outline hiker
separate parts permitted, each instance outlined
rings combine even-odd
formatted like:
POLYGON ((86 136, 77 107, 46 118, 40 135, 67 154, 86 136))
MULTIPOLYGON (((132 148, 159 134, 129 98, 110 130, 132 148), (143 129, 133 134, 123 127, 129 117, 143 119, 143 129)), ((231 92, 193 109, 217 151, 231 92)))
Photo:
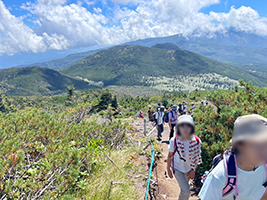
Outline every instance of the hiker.
POLYGON ((207 108, 209 104, 207 100, 206 102, 206 106, 207 108))
POLYGON ((156 121, 157 128, 158 132, 158 136, 157 140, 160 141, 162 137, 162 134, 164 130, 164 126, 163 125, 165 124, 164 119, 164 115, 165 107, 163 106, 161 106, 158 112, 157 112, 155 117, 156 121))
POLYGON ((157 107, 156 108, 156 112, 158 112, 161 106, 161 102, 159 102, 157 107))
POLYGON ((144 115, 142 111, 140 111, 139 118, 142 118, 143 120, 144 116, 144 115))
POLYGON ((148 115, 149 121, 153 121, 152 122, 154 121, 153 117, 154 113, 154 109, 153 111, 152 107, 149 107, 148 111, 148 115))
POLYGON ((171 105, 167 111, 168 112, 170 112, 172 109, 173 104, 171 104, 171 105))
POLYGON ((183 114, 186 114, 187 112, 187 102, 185 101, 183 101, 183 108, 182 106, 183 110, 183 114))
POLYGON ((179 104, 178 112, 179 112, 181 116, 183 113, 183 105, 181 104, 179 104))
POLYGON ((192 101, 191 106, 191 111, 193 111, 196 107, 194 103, 192 101))
POLYGON ((173 105, 171 110, 168 114, 169 125, 170 129, 170 133, 169 140, 171 140, 171 139, 174 135, 174 131, 175 125, 176 127, 178 113, 177 112, 177 105, 173 105))
POLYGON ((235 199, 246 200, 266 200, 266 198, 262 198, 266 191, 267 181, 267 167, 266 163, 267 159, 267 119, 259 115, 253 114, 239 117, 234 124, 234 131, 232 139, 232 146, 229 152, 225 152, 222 157, 218 156, 215 158, 219 161, 214 160, 218 163, 212 170, 205 181, 203 186, 199 195, 202 200, 231 200, 235 199))
POLYGON ((181 191, 179 196, 179 200, 189 200, 190 194, 190 190, 189 179, 193 179, 195 176, 195 172, 198 165, 202 163, 201 154, 201 141, 198 137, 194 135, 195 127, 192 116, 187 115, 183 115, 178 118, 178 122, 176 126, 176 135, 170 141, 169 148, 169 152, 167 160, 167 172, 169 177, 171 178, 175 177, 180 187, 181 191))

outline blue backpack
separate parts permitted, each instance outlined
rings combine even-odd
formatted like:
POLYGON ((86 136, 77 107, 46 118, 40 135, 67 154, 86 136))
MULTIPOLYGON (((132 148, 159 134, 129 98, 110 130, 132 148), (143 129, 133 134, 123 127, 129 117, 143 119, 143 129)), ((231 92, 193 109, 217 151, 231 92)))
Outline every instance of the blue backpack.
MULTIPOLYGON (((234 200, 237 199, 237 198, 239 194, 239 190, 237 186, 238 180, 238 169, 237 164, 236 157, 234 154, 230 153, 231 154, 224 154, 223 159, 222 156, 223 155, 217 155, 213 160, 213 165, 210 171, 206 172, 202 178, 202 183, 204 183, 209 174, 219 163, 222 159, 224 163, 227 175, 227 181, 225 186, 223 189, 223 197, 230 195, 232 192, 236 191, 238 195, 234 196, 234 200)), ((267 182, 262 185, 267 189, 267 182)), ((266 169, 266 173, 267 171, 267 164, 265 165, 266 169)), ((267 181, 267 176, 266 179, 267 181)))
POLYGON ((173 117, 174 119, 174 115, 173 112, 175 111, 170 110, 172 111, 167 112, 164 117, 165 124, 166 123, 170 122, 169 121, 169 113, 172 113, 172 119, 173 117))

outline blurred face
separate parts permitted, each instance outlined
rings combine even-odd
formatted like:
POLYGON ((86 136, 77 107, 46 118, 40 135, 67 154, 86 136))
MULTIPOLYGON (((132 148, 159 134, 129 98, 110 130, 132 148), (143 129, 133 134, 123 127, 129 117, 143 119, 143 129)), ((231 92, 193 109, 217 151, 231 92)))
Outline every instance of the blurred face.
POLYGON ((238 149, 239 149, 241 156, 244 156, 249 164, 256 166, 264 165, 266 163, 267 159, 267 141, 265 142, 254 142, 248 141, 241 145, 240 145, 238 149))
POLYGON ((192 134, 193 128, 188 124, 182 124, 180 125, 179 126, 179 130, 182 138, 187 139, 189 139, 191 136, 191 132, 192 134))

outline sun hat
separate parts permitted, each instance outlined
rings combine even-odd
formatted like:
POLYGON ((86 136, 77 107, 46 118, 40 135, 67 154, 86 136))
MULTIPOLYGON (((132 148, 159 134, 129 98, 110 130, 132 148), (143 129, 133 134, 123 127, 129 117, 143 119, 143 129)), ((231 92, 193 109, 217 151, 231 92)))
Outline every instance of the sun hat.
POLYGON ((252 115, 247 115, 239 117, 235 122, 234 127, 234 131, 232 139, 232 143, 234 143, 240 141, 246 141, 246 140, 258 142, 267 141, 267 120, 265 117, 255 114, 250 114, 252 115))
POLYGON ((177 108, 177 105, 173 104, 175 105, 172 105, 172 108, 177 108))
POLYGON ((181 124, 188 124, 193 126, 194 128, 195 125, 193 119, 190 115, 183 115, 178 118, 178 122, 177 125, 179 126, 181 124))

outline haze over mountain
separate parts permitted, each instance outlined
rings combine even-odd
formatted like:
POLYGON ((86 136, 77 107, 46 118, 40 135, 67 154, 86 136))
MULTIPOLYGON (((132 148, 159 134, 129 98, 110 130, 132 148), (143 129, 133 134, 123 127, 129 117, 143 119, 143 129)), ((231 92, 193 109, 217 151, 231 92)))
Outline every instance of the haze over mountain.
MULTIPOLYGON (((242 78, 246 81, 251 81, 260 86, 266 86, 266 81, 263 75, 259 73, 254 73, 224 64, 200 55, 182 49, 176 46, 176 50, 169 50, 154 48, 150 48, 136 45, 134 46, 125 46, 117 46, 94 54, 80 61, 76 64, 68 68, 61 70, 62 73, 73 77, 78 77, 97 82, 103 82, 104 86, 115 85, 134 86, 132 85, 154 86, 158 84, 157 82, 161 80, 169 86, 173 90, 180 89, 174 87, 184 82, 183 78, 190 80, 196 78, 195 82, 200 82, 202 84, 214 84, 214 88, 225 85, 229 88, 233 87, 235 81, 242 78), (225 77, 226 77, 230 80, 218 80, 225 77), (228 85, 227 81, 234 81, 228 85)), ((193 83, 185 83, 191 88, 209 89, 213 86, 200 86, 192 82, 193 83)), ((163 46, 173 48, 174 44, 167 44, 163 45, 157 45, 159 48, 163 46)))
MULTIPOLYGON (((247 69, 267 72, 267 68, 262 67, 263 66, 267 66, 267 37, 262 36, 233 29, 229 29, 225 34, 219 33, 216 34, 212 37, 208 35, 185 37, 177 35, 166 37, 159 37, 129 42, 125 45, 140 45, 150 47, 162 43, 173 43, 184 49, 200 54, 224 63, 247 69)), ((59 51, 60 52, 54 51, 43 53, 33 54, 35 53, 22 53, 21 56, 16 55, 12 56, 0 56, 0 67, 6 67, 17 66, 21 67, 26 66, 37 66, 46 67, 57 70, 71 66, 82 59, 104 48, 109 48, 107 47, 100 46, 88 51, 84 51, 82 49, 59 51), (73 50, 76 52, 72 54, 73 50), (41 62, 38 61, 39 58, 41 62)))

